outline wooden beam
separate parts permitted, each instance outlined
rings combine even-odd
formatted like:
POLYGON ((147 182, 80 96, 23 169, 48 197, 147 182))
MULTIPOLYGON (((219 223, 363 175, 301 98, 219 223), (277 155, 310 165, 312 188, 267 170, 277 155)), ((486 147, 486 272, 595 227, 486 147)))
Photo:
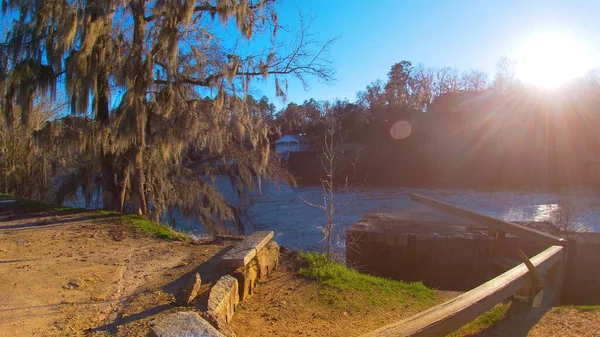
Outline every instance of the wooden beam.
POLYGON ((575 241, 569 241, 565 247, 565 248, 562 260, 558 266, 558 269, 555 281, 557 282, 554 284, 555 288, 556 295, 554 296, 555 306, 562 304, 562 299, 563 287, 565 279, 565 276, 571 254, 573 254, 576 243, 575 241))
POLYGON ((415 194, 411 194, 411 200, 424 204, 460 217, 462 217, 477 222, 496 230, 516 235, 524 239, 544 244, 549 246, 556 245, 564 245, 567 240, 540 231, 507 221, 499 219, 446 203, 415 194))
POLYGON ((540 287, 538 288, 543 288, 545 283, 542 275, 539 270, 538 270, 524 253, 521 249, 517 248, 517 251, 521 260, 526 266, 528 268, 534 282, 535 282, 535 286, 540 287))
MULTIPOLYGON (((444 303, 401 321, 386 326, 363 335, 363 337, 373 337, 394 336, 398 337, 409 336, 444 336, 454 331, 489 310, 497 304, 509 297, 529 281, 529 271, 525 264, 520 264, 514 268, 474 289, 444 303)), ((544 272, 554 265, 562 260, 564 247, 558 246, 552 246, 531 259, 531 263, 541 272, 544 272)))
POLYGON ((541 307, 543 297, 545 282, 543 277, 539 270, 533 265, 529 259, 521 249, 517 248, 518 254, 521 260, 527 267, 529 271, 531 280, 531 291, 529 296, 532 307, 537 308, 541 307))

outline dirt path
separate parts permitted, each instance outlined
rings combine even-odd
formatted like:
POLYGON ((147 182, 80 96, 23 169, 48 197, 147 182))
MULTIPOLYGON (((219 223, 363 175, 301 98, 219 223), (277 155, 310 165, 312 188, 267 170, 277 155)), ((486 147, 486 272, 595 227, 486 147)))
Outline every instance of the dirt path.
POLYGON ((97 335, 147 335, 146 323, 152 316, 172 309, 174 300, 173 294, 180 288, 185 276, 200 266, 204 266, 203 275, 204 290, 208 290, 211 279, 217 278, 211 265, 211 258, 235 242, 224 240, 200 243, 188 243, 156 240, 112 222, 110 216, 99 216, 92 213, 84 213, 56 215, 48 214, 27 215, 4 209, 0 213, 0 283, 2 287, 0 294, 0 336, 60 336, 97 335))

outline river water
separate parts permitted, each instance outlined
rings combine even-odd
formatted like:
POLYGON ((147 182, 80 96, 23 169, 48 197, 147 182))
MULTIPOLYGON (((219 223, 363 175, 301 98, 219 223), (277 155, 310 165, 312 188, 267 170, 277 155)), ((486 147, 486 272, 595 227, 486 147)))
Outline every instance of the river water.
MULTIPOLYGON (((427 207, 410 201, 409 195, 416 193, 507 220, 520 221, 543 221, 547 219, 549 211, 554 208, 560 198, 558 194, 512 191, 479 191, 460 189, 423 189, 395 187, 391 188, 354 188, 334 193, 334 203, 336 211, 333 240, 337 250, 344 250, 344 230, 368 213, 379 212, 392 212, 415 207, 427 207)), ((248 212, 252 224, 248 224, 247 231, 273 230, 277 241, 291 249, 318 250, 323 248, 323 233, 320 226, 326 226, 326 216, 323 210, 308 204, 323 205, 323 197, 320 187, 314 186, 295 187, 267 185, 263 187, 262 193, 253 193, 253 203, 248 212)), ((600 191, 582 190, 574 191, 572 199, 578 208, 577 221, 595 231, 600 233, 600 191)), ((182 221, 180 228, 196 235, 204 235, 201 224, 191 221, 182 221)), ((221 188, 228 198, 233 199, 233 193, 226 188, 221 188)))

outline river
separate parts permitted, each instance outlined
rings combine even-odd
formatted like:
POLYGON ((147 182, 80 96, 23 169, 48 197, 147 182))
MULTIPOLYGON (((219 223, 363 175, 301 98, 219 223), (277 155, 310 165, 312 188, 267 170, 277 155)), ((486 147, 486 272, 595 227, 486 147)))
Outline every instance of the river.
MULTIPOLYGON (((354 188, 334 193, 334 203, 336 211, 333 241, 338 251, 343 251, 344 243, 344 230, 368 213, 379 212, 392 212, 415 207, 427 207, 410 201, 409 195, 416 193, 507 220, 522 221, 545 221, 549 212, 561 198, 558 194, 525 192, 511 190, 497 191, 479 191, 460 189, 425 189, 394 187, 392 188, 354 188)), ((323 205, 323 198, 320 187, 314 186, 295 187, 267 185, 263 187, 262 193, 253 193, 253 205, 249 208, 248 215, 252 223, 248 225, 248 232, 263 230, 274 230, 277 242, 292 249, 317 250, 322 248, 323 231, 319 228, 326 225, 326 216, 323 210, 310 205, 306 202, 323 205)), ((600 233, 600 191, 582 190, 576 190, 572 200, 577 204, 578 212, 577 221, 595 231, 600 233)), ((180 228, 196 235, 203 235, 201 224, 193 221, 181 221, 180 228)), ((226 188, 222 188, 229 199, 233 199, 233 193, 226 188)))

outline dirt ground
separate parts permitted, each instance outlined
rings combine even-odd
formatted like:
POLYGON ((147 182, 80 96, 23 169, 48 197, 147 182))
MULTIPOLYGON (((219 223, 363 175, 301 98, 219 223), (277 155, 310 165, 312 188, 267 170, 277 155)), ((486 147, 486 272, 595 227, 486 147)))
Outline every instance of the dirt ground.
POLYGON ((600 307, 568 307, 570 306, 547 308, 532 308, 528 303, 512 302, 504 318, 489 327, 474 333, 461 335, 472 337, 493 337, 512 336, 519 337, 523 336, 536 337, 558 336, 581 337, 600 337, 600 307))
MULTIPOLYGON (((240 307, 233 318, 231 325, 237 336, 251 337, 272 336, 354 336, 362 334, 398 320, 412 315, 425 308, 417 308, 402 304, 396 306, 376 307, 352 303, 351 297, 342 303, 331 304, 324 300, 318 293, 322 286, 306 278, 297 275, 298 266, 292 262, 288 256, 282 254, 279 268, 267 281, 259 284, 253 296, 240 307)), ((438 292, 437 302, 440 303, 457 295, 457 292, 438 292)))
POLYGON ((112 222, 110 216, 100 216, 89 213, 54 215, 50 213, 33 215, 26 215, 4 210, 0 212, 0 308, 0 336, 76 336, 89 335, 144 336, 148 333, 147 322, 158 314, 178 310, 174 305, 174 293, 182 287, 185 277, 193 271, 199 271, 203 278, 202 296, 206 297, 211 283, 220 277, 216 267, 219 254, 237 241, 224 239, 195 242, 162 241, 151 238, 112 222))
MULTIPOLYGON (((0 204, 0 336, 147 336, 149 322, 161 315, 180 310, 203 311, 210 287, 221 275, 217 268, 219 257, 239 240, 235 238, 210 239, 185 242, 156 240, 117 223, 111 216, 88 213, 64 214, 22 214, 0 204), (176 307, 173 294, 180 289, 187 277, 198 271, 202 278, 201 294, 192 307, 176 307)), ((417 310, 401 305, 379 309, 367 306, 332 305, 319 298, 319 284, 295 274, 297 267, 285 255, 279 268, 268 281, 259 284, 253 296, 238 308, 231 325, 237 336, 355 336, 411 315, 417 310)), ((516 305, 503 321, 474 335, 482 336, 600 336, 600 310, 583 310, 572 308, 559 308, 538 312, 516 305)), ((458 293, 439 291, 438 302, 446 301, 458 293)))

